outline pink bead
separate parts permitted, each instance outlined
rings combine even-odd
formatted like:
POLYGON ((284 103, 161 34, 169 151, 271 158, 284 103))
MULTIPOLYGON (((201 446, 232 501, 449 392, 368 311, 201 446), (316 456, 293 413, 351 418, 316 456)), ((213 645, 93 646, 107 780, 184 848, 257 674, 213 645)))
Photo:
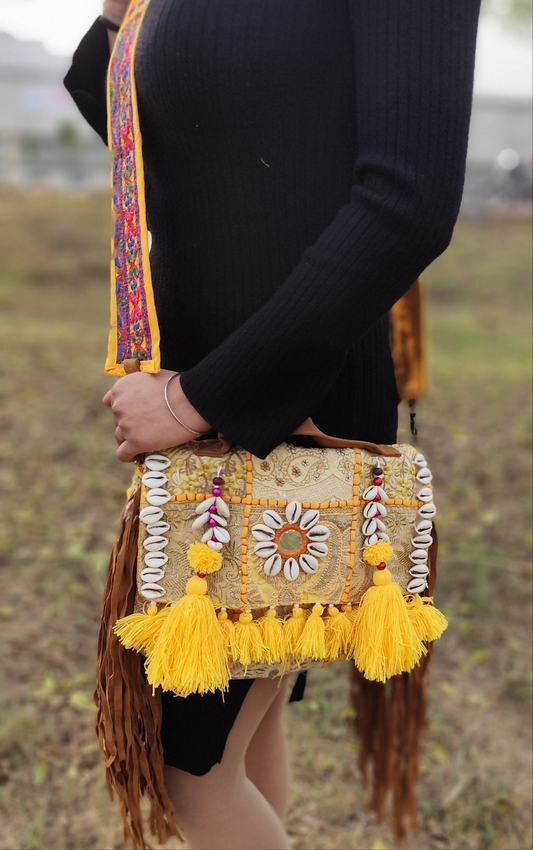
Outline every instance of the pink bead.
POLYGON ((205 578, 207 574, 202 572, 197 572, 197 576, 200 578, 205 578))
POLYGON ((214 533, 211 538, 211 541, 214 542, 218 542, 218 539, 214 533))
POLYGON ((208 525, 211 527, 216 527, 217 525, 217 523, 215 519, 214 518, 210 518, 208 522, 208 525))
POLYGON ((221 489, 219 487, 215 487, 212 491, 213 496, 219 497, 219 495, 220 497, 222 492, 221 489))
POLYGON ((217 512, 217 508, 215 505, 211 505, 208 510, 211 513, 215 513, 217 512))

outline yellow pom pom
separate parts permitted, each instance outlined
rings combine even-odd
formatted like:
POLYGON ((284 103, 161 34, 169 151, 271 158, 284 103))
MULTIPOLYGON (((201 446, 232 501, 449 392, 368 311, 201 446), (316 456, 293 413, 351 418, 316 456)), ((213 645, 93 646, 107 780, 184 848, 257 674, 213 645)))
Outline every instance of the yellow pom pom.
POLYGON ((187 555, 190 564, 193 570, 197 572, 208 574, 215 572, 221 569, 222 565, 222 557, 221 553, 212 549, 206 543, 196 542, 190 546, 187 555))
POLYGON ((371 546, 365 546, 363 549, 363 559, 372 566, 377 566, 381 563, 388 561, 393 556, 393 547, 389 542, 381 541, 371 546))

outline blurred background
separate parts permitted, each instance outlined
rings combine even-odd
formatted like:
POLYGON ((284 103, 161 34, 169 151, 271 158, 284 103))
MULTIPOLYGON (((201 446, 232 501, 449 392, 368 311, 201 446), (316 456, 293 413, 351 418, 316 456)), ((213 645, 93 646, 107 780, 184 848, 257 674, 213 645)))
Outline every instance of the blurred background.
MULTIPOLYGON (((112 423, 100 400, 111 381, 102 374, 107 335, 110 216, 108 152, 78 114, 61 84, 75 46, 101 9, 97 0, 0 0, 0 339, 3 367, 0 377, 0 639, 2 644, 0 694, 0 850, 122 848, 119 812, 108 800, 94 730, 92 694, 100 602, 110 548, 131 470, 115 461, 112 423)), ((437 603, 450 619, 450 628, 437 647, 431 677, 431 733, 425 745, 419 792, 421 833, 406 841, 405 848, 520 850, 533 847, 531 820, 531 205, 532 157, 531 0, 485 0, 479 36, 473 116, 463 208, 451 248, 426 273, 430 293, 431 391, 419 408, 419 447, 429 457, 437 489, 441 551, 437 603)), ((303 850, 385 850, 396 846, 387 825, 376 825, 364 810, 364 792, 357 776, 355 748, 347 731, 349 668, 339 664, 311 676, 308 698, 288 712, 295 775, 289 826, 295 848, 303 850)), ((409 441, 408 414, 402 410, 400 440, 409 441)))

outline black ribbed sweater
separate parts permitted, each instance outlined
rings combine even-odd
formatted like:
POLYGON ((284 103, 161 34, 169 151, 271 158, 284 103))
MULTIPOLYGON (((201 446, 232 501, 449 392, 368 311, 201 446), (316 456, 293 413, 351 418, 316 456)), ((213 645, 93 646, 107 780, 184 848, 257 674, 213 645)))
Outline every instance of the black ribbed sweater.
MULTIPOLYGON (((397 400, 388 337, 387 311, 449 243, 460 205, 469 125, 479 0, 152 0, 139 38, 137 76, 147 184, 147 209, 153 240, 151 259, 164 367, 182 372, 182 386, 191 403, 212 426, 255 454, 263 457, 310 415, 326 433, 381 442, 396 440, 397 400)), ((106 139, 105 76, 109 55, 106 29, 98 21, 80 44, 65 82, 83 114, 106 139)))

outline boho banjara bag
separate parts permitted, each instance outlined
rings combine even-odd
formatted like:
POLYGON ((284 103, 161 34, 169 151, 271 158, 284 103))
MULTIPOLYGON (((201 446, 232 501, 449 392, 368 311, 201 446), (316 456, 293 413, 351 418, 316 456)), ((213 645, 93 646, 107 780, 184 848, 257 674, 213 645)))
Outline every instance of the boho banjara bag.
MULTIPOLYGON (((152 800, 151 826, 161 840, 177 832, 162 776, 159 687, 181 696, 227 689, 230 678, 277 676, 350 658, 358 671, 354 687, 361 690, 363 678, 373 685, 416 669, 424 671, 429 643, 442 634, 447 622, 427 594, 434 579, 435 552, 432 476, 424 457, 411 445, 386 446, 327 437, 309 420, 295 433, 314 437, 317 448, 304 448, 284 442, 262 460, 223 439, 198 441, 152 453, 139 460, 109 572, 100 642, 97 697, 99 734, 108 769, 108 783, 120 796, 127 832, 137 847, 145 847, 139 801, 145 791, 152 800)), ((110 137, 114 154, 113 181, 116 223, 112 269, 112 320, 106 372, 119 376, 137 370, 156 372, 159 368, 159 336, 150 275, 141 142, 133 72, 135 44, 149 0, 133 2, 120 32, 110 66, 109 89, 110 137)), ((386 789, 397 781, 390 774, 395 759, 379 765, 378 743, 371 744, 368 729, 363 769, 370 752, 374 757, 374 779, 386 789)), ((404 790, 397 797, 406 809, 396 813, 397 832, 402 833, 404 814, 414 815, 413 794, 404 790)), ((397 761, 399 783, 411 789, 417 769, 397 761)), ((408 730, 413 718, 405 716, 405 736, 416 751, 420 728, 408 730)), ((374 807, 380 810, 380 794, 374 790, 374 807)), ((424 687, 416 671, 408 679, 424 687)), ((360 705, 358 724, 368 724, 360 705)), ((390 750, 389 731, 381 733, 390 750)), ((411 693, 411 714, 417 707, 411 693)))

